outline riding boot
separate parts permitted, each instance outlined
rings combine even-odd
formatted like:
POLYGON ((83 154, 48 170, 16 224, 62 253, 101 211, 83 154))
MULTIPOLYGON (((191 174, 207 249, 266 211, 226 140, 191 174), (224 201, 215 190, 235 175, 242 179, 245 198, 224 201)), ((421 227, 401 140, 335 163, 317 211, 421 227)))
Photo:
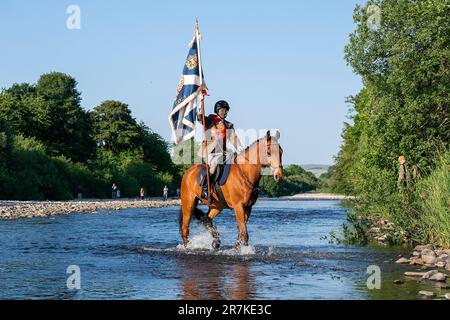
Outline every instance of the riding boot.
POLYGON ((207 177, 205 176, 203 181, 201 197, 206 200, 208 200, 209 205, 210 204, 214 202, 214 199, 212 195, 215 182, 217 177, 216 178, 216 173, 212 174, 210 174, 210 185, 211 187, 209 197, 208 194, 207 177))
POLYGON ((201 194, 201 198, 204 199, 208 200, 208 182, 207 184, 208 179, 205 175, 203 178, 202 190, 201 194))
POLYGON ((208 190, 207 183, 203 183, 205 184, 202 187, 201 198, 206 199, 208 199, 208 190))

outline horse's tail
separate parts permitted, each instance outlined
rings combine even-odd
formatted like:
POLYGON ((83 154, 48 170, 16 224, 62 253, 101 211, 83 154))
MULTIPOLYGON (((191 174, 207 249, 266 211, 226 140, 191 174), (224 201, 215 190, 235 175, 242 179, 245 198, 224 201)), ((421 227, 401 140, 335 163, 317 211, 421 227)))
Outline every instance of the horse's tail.
POLYGON ((178 215, 179 231, 181 235, 182 226, 182 224, 183 214, 181 204, 180 206, 178 215))
POLYGON ((206 213, 201 210, 197 207, 198 203, 198 198, 196 198, 194 204, 194 211, 193 213, 196 220, 200 220, 204 219, 207 215, 206 213))

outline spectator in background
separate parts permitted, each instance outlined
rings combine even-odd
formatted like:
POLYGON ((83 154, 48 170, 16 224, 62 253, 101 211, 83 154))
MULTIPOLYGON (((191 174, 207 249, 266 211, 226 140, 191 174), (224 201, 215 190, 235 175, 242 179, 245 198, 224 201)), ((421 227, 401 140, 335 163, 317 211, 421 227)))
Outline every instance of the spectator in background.
POLYGON ((398 159, 399 163, 399 171, 397 183, 398 189, 401 191, 407 191, 414 190, 415 184, 418 178, 419 178, 418 169, 416 165, 411 165, 407 160, 405 156, 401 155, 398 159))
POLYGON ((145 192, 144 188, 142 186, 140 189, 140 199, 143 200, 144 200, 145 192))
POLYGON ((111 189, 112 189, 112 199, 115 199, 117 196, 117 192, 118 188, 114 182, 111 189))
POLYGON ((168 196, 168 187, 166 186, 164 186, 163 191, 163 196, 164 200, 167 200, 168 196))

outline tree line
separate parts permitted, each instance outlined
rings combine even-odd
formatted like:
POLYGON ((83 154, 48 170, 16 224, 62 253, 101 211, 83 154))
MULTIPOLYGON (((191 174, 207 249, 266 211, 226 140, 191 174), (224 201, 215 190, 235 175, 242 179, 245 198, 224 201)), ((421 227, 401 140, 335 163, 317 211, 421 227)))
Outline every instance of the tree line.
MULTIPOLYGON (((54 200, 73 199, 80 193, 87 198, 105 198, 111 196, 111 186, 113 182, 117 184, 123 197, 136 197, 143 186, 148 196, 160 196, 165 184, 173 192, 180 184, 182 174, 189 165, 175 165, 169 152, 169 145, 160 135, 154 132, 142 122, 138 123, 132 115, 128 105, 120 101, 106 100, 88 112, 81 107, 81 94, 77 89, 77 81, 69 75, 58 72, 51 72, 41 76, 35 84, 24 83, 14 84, 0 92, 0 199, 19 200, 54 200)), ((279 184, 275 183, 271 177, 263 177, 261 183, 261 194, 268 196, 280 196, 315 190, 320 183, 311 172, 307 172, 297 165, 292 165, 285 168, 285 180, 279 184)))
POLYGON ((350 112, 350 122, 346 123, 342 134, 343 142, 334 165, 324 177, 333 191, 357 196, 352 205, 356 214, 370 219, 386 218, 394 222, 401 230, 397 235, 402 238, 405 234, 409 241, 425 242, 429 241, 450 246, 450 166, 450 19, 450 6, 447 0, 418 1, 414 0, 369 0, 365 6, 357 6, 354 12, 355 30, 349 37, 349 42, 345 49, 345 58, 356 74, 362 77, 364 87, 359 93, 349 98, 350 112), (397 186, 398 160, 399 155, 405 155, 410 164, 418 166, 421 177, 411 189, 399 190, 397 186), (381 14, 381 24, 375 28, 370 28, 368 6, 379 6, 381 14))
POLYGON ((147 190, 147 195, 160 195, 163 186, 167 185, 173 189, 180 179, 178 167, 174 165, 169 154, 168 145, 161 136, 154 132, 143 123, 138 123, 132 115, 128 105, 119 101, 108 100, 103 102, 91 111, 85 111, 81 106, 81 95, 77 88, 77 81, 67 74, 52 72, 41 76, 36 84, 15 84, 1 91, 0 96, 0 198, 24 200, 71 199, 80 192, 85 197, 110 197, 111 185, 114 181, 119 187, 124 197, 137 197, 141 185, 147 190))

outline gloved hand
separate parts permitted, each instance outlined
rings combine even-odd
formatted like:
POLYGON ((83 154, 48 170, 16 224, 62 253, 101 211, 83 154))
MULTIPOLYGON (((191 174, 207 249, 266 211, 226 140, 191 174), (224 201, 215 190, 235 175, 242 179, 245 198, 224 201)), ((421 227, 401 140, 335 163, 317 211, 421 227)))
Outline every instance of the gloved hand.
POLYGON ((238 147, 237 147, 236 151, 238 154, 242 153, 245 149, 241 146, 240 146, 238 147))

